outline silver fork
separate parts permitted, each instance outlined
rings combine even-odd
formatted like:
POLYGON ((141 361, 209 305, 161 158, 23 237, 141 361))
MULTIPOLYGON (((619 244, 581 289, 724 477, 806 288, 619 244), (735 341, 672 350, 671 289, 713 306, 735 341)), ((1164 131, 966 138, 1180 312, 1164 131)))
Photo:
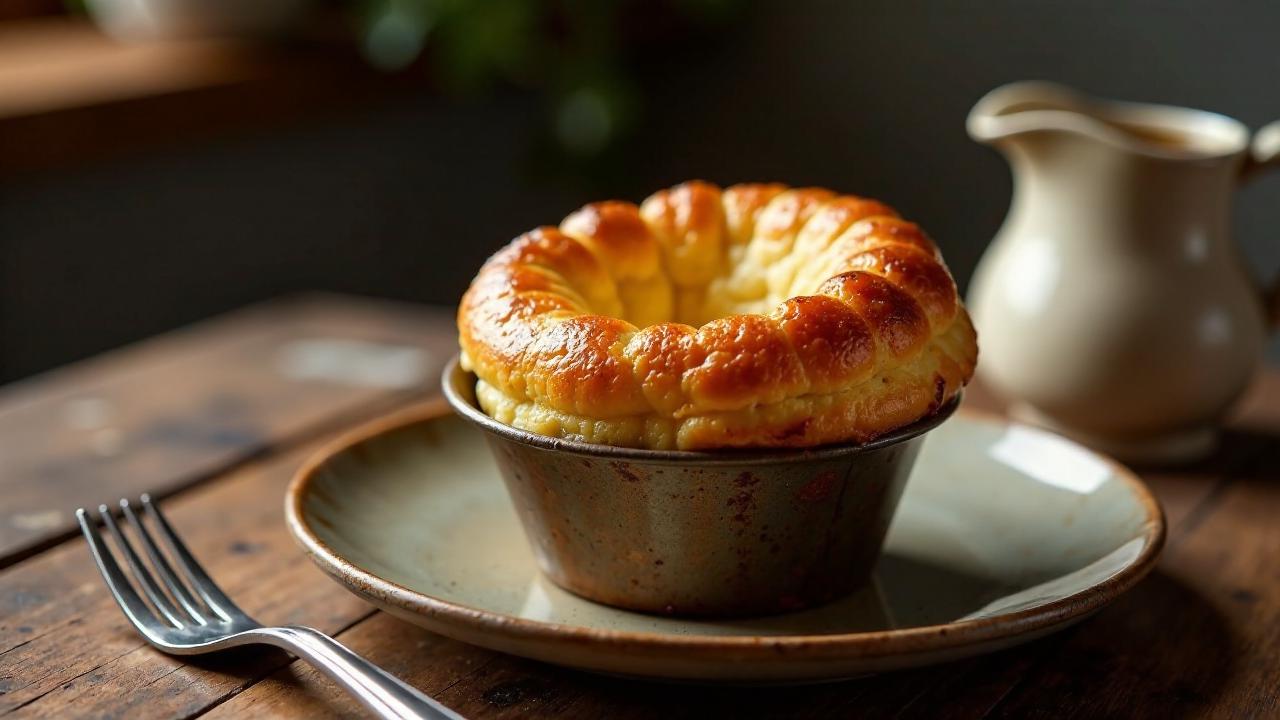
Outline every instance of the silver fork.
POLYGON ((167 560, 147 526, 126 499, 119 501, 124 523, 131 525, 152 567, 150 571, 106 506, 98 506, 99 515, 124 557, 146 601, 122 569, 99 532, 96 521, 83 507, 75 512, 94 559, 110 591, 128 619, 152 646, 172 655, 203 654, 249 644, 265 644, 282 648, 304 659, 342 686, 379 717, 400 720, 427 718, 433 720, 462 720, 461 716, 359 656, 320 631, 304 626, 264 627, 235 605, 207 575, 146 493, 140 500, 174 563, 167 560))

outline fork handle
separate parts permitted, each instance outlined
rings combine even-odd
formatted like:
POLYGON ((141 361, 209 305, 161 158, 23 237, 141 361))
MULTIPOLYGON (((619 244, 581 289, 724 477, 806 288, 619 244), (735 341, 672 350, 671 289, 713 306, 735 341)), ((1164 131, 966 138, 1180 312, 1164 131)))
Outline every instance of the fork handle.
POLYGON ((348 649, 329 636, 315 629, 303 626, 262 627, 250 633, 259 641, 282 648, 309 662, 349 692, 378 717, 390 720, 465 720, 462 716, 348 649))

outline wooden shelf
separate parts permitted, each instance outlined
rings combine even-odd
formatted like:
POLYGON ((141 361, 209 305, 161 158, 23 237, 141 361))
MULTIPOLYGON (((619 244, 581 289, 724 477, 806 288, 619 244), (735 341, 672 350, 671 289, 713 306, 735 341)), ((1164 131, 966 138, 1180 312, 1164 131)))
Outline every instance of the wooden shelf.
POLYGON ((86 22, 63 18, 53 18, 0 24, 0 119, 16 118, 236 83, 249 79, 254 69, 246 48, 223 41, 193 41, 128 44, 112 41, 86 22))
POLYGON ((345 39, 333 39, 333 32, 315 34, 283 44, 265 45, 229 40, 182 40, 131 44, 113 41, 84 19, 54 16, 0 23, 0 180, 32 172, 65 167, 132 152, 297 121, 320 111, 337 110, 411 87, 422 87, 422 73, 383 74, 368 67, 345 39))

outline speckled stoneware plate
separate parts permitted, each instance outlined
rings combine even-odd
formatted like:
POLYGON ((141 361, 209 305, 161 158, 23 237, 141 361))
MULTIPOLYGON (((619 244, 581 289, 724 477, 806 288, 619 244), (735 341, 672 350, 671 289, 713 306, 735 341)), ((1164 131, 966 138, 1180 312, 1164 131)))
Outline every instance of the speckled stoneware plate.
POLYGON ((737 620, 682 619, 638 614, 593 603, 563 591, 540 575, 481 432, 449 414, 443 405, 431 405, 381 420, 338 441, 299 471, 286 500, 287 523, 308 554, 331 576, 376 606, 423 627, 477 645, 553 663, 607 673, 696 681, 821 681, 951 660, 1015 645, 1066 627, 1111 602, 1150 570, 1164 540, 1164 521, 1159 505, 1142 483, 1121 466, 1057 436, 962 411, 930 434, 902 498, 872 583, 853 595, 821 608, 783 615, 737 620))

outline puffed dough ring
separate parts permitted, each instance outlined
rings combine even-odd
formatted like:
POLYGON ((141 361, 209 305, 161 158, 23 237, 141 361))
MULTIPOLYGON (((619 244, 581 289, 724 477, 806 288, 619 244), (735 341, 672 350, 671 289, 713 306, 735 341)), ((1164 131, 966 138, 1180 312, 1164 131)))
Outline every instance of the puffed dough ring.
POLYGON ((930 415, 955 395, 972 376, 977 356, 976 334, 938 249, 920 228, 878 201, 812 188, 794 190, 778 184, 743 184, 724 189, 697 180, 655 193, 640 205, 615 201, 591 204, 566 217, 559 227, 542 227, 518 237, 486 262, 462 299, 458 315, 462 367, 477 374, 477 401, 487 414, 512 426, 550 436, 625 447, 696 450, 737 447, 802 447, 841 442, 861 443, 930 415))

